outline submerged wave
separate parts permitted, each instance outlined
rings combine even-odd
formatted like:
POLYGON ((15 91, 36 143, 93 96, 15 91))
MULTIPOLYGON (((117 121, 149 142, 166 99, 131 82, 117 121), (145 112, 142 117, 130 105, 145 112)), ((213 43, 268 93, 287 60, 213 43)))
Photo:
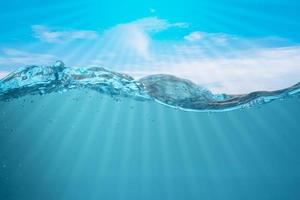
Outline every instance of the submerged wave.
POLYGON ((128 97, 143 101, 155 101, 164 105, 188 111, 208 112, 227 111, 242 108, 249 107, 260 104, 264 104, 274 100, 298 96, 300 93, 300 82, 288 88, 275 91, 258 91, 247 94, 234 95, 224 94, 214 94, 210 91, 188 80, 179 78, 171 75, 152 75, 136 80, 128 75, 111 71, 101 67, 83 68, 68 68, 64 66, 63 62, 58 61, 52 66, 29 66, 20 68, 7 76, 0 81, 0 101, 8 100, 27 95, 42 95, 57 92, 64 92, 73 89, 81 89, 79 88, 89 89, 116 97, 128 97))

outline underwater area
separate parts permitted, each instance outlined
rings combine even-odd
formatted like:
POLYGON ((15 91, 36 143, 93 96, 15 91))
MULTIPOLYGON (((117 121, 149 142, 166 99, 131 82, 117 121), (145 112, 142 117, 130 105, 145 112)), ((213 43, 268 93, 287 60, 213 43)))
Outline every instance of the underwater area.
POLYGON ((19 199, 73 199, 168 199, 172 200, 187 199, 281 199, 300 199, 300 163, 299 128, 300 110, 299 88, 297 84, 289 88, 275 92, 258 92, 246 95, 229 95, 225 94, 215 95, 209 91, 186 80, 167 75, 151 76, 137 80, 126 75, 108 71, 102 68, 78 69, 65 68, 60 62, 55 65, 46 67, 34 66, 19 69, 1 80, 0 89, 0 199, 10 200, 19 199))

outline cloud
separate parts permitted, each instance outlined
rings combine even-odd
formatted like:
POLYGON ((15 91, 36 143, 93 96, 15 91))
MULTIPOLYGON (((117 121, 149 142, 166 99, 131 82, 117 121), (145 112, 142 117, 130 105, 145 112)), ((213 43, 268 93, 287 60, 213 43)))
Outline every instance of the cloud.
POLYGON ((184 39, 191 42, 195 41, 199 41, 199 40, 203 39, 204 36, 202 32, 201 32, 195 31, 197 32, 192 32, 189 34, 185 36, 184 35, 184 39))
MULTIPOLYGON (((231 40, 233 40, 237 39, 236 36, 231 35, 222 33, 213 33, 197 31, 195 31, 188 34, 189 35, 184 36, 184 39, 189 42, 197 42, 206 41, 210 42, 214 44, 220 45, 224 45, 231 40)), ((239 39, 241 39, 240 37, 239 39)))
POLYGON ((33 24, 32 29, 34 33, 34 37, 42 41, 50 43, 58 43, 66 41, 82 39, 80 40, 86 40, 97 39, 99 36, 97 32, 96 31, 86 30, 72 30, 68 31, 62 30, 56 31, 51 29, 46 26, 38 25, 34 25, 33 24))
POLYGON ((29 52, 22 51, 15 49, 3 49, 2 52, 2 54, 0 54, 0 65, 5 66, 15 67, 21 65, 29 65, 36 64, 36 65, 40 64, 42 65, 54 63, 57 58, 55 56, 48 54, 33 53, 29 52))
POLYGON ((151 40, 152 35, 165 30, 172 28, 185 28, 189 26, 185 23, 181 22, 172 23, 167 20, 156 17, 146 17, 133 21, 125 23, 118 24, 105 30, 101 32, 96 31, 92 30, 63 30, 55 29, 48 27, 40 25, 35 25, 31 27, 34 33, 34 37, 44 42, 53 43, 62 43, 66 41, 83 40, 95 40, 95 44, 99 44, 98 49, 107 48, 103 51, 101 53, 107 53, 111 54, 113 53, 118 55, 123 54, 127 54, 133 57, 139 57, 145 59, 151 59, 151 54, 150 50, 152 41, 151 40))
POLYGON ((170 28, 186 28, 188 24, 179 22, 175 23, 170 23, 169 21, 155 17, 147 17, 149 18, 144 18, 136 20, 131 22, 120 24, 110 28, 103 33, 101 38, 102 44, 107 44, 106 49, 109 53, 114 52, 119 55, 125 53, 130 56, 135 57, 139 57, 148 60, 152 57, 150 50, 151 45, 153 42, 151 38, 152 34, 160 32, 170 28))
POLYGON ((126 54, 142 57, 146 59, 150 59, 150 54, 149 49, 150 39, 149 35, 145 32, 145 30, 134 24, 123 24, 112 28, 108 30, 104 33, 102 37, 103 43, 109 43, 110 45, 111 46, 107 46, 107 49, 110 53, 113 52, 119 56, 126 54))
POLYGON ((183 22, 180 22, 172 23, 165 19, 161 19, 157 17, 149 17, 145 18, 142 18, 132 22, 126 23, 128 25, 134 25, 145 31, 159 32, 170 28, 187 28, 188 26, 188 24, 183 22))

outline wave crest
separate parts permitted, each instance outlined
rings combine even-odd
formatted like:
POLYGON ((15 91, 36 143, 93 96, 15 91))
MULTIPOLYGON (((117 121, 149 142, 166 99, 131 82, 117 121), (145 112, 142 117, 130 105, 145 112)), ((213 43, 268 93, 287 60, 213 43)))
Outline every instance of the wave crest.
POLYGON ((62 61, 58 61, 52 66, 29 66, 20 68, 7 76, 0 81, 0 100, 7 100, 20 97, 26 95, 34 95, 65 91, 72 89, 78 89, 82 88, 94 90, 103 93, 113 96, 128 97, 140 100, 154 100, 162 104, 184 110, 201 112, 206 111, 225 111, 237 109, 265 103, 278 99, 296 96, 300 93, 300 83, 285 89, 274 91, 258 91, 247 94, 234 95, 224 94, 214 94, 210 91, 188 80, 179 78, 171 75, 152 75, 136 80, 128 75, 111 71, 101 67, 83 68, 66 68, 62 61))

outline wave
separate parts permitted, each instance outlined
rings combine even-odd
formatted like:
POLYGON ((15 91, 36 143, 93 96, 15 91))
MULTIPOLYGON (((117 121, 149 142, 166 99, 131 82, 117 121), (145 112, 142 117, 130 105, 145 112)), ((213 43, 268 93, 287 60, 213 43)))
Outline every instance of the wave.
POLYGON ((271 91, 258 91, 247 94, 232 95, 228 94, 215 94, 208 90, 188 80, 169 75, 152 75, 136 80, 130 76, 122 73, 113 72, 101 67, 83 68, 68 68, 64 66, 63 62, 58 61, 52 66, 28 66, 20 68, 7 76, 0 81, 0 101, 9 100, 27 95, 43 95, 55 92, 64 92, 73 89, 89 89, 115 97, 127 97, 142 101, 155 101, 164 105, 179 109, 188 111, 207 112, 221 112, 264 104, 274 100, 294 97, 300 95, 300 82, 290 87, 281 90, 271 91))

